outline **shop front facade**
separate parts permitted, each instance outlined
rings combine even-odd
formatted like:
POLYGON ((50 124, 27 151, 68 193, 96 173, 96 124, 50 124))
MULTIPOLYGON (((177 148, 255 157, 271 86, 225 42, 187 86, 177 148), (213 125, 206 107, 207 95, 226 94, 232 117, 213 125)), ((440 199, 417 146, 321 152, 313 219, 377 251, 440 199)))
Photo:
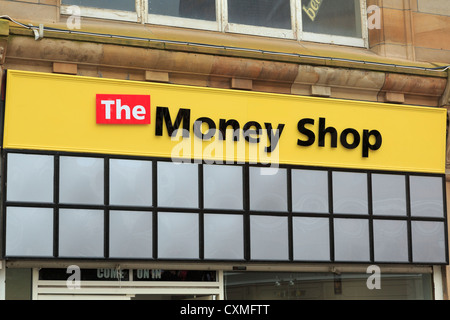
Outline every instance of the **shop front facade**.
POLYGON ((2 179, 1 298, 6 299, 200 299, 266 300, 279 299, 442 299, 447 297, 448 242, 446 169, 447 137, 447 110, 450 88, 444 47, 431 61, 420 57, 426 51, 413 45, 404 52, 378 33, 389 33, 389 14, 432 17, 431 9, 404 1, 402 9, 359 1, 342 1, 342 12, 321 2, 280 1, 246 5, 260 13, 251 20, 242 13, 242 3, 215 1, 146 2, 141 0, 126 2, 42 1, 38 4, 21 1, 1 1, 3 18, 1 22, 2 66, 2 179), (372 14, 379 14, 383 27, 371 29, 372 14), (346 17, 330 32, 327 18, 346 17), (23 8, 35 9, 34 14, 19 14, 23 8))

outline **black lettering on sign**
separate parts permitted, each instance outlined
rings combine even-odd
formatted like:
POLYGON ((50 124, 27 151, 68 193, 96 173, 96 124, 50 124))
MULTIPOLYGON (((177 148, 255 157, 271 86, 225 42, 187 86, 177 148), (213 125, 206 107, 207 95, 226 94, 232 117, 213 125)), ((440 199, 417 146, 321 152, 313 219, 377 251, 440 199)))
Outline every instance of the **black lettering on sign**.
MULTIPOLYGON (((339 138, 340 143, 344 148, 352 150, 358 148, 362 143, 362 157, 366 158, 369 157, 369 151, 375 151, 381 148, 382 142, 382 134, 377 130, 372 130, 364 129, 361 135, 355 128, 346 128, 339 134, 336 128, 330 126, 326 127, 326 118, 319 118, 319 123, 317 131, 318 139, 318 147, 325 147, 328 145, 332 148, 337 148, 338 138, 339 138), (329 144, 326 143, 329 139, 329 144)), ((304 147, 312 146, 316 140, 316 135, 311 127, 315 125, 315 120, 310 118, 304 118, 299 121, 297 125, 298 131, 302 134, 301 138, 297 140, 297 145, 304 147)))

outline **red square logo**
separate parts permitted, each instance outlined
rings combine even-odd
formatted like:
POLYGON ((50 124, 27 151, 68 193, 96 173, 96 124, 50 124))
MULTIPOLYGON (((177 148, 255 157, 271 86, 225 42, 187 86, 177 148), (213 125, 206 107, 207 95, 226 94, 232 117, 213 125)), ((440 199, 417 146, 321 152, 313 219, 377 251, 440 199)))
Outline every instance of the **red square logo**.
POLYGON ((96 124, 150 124, 150 95, 132 95, 110 94, 96 94, 96 124))

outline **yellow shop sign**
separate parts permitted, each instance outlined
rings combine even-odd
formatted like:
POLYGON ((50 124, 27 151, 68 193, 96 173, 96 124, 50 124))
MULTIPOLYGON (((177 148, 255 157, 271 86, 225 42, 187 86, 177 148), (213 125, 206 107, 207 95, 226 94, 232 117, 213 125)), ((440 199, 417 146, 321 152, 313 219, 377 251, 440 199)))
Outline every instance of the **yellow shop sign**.
POLYGON ((446 127, 446 113, 444 109, 341 100, 174 85, 17 71, 9 70, 7 77, 3 147, 7 149, 24 149, 109 154, 201 160, 208 162, 239 162, 285 164, 382 170, 445 173, 446 127))

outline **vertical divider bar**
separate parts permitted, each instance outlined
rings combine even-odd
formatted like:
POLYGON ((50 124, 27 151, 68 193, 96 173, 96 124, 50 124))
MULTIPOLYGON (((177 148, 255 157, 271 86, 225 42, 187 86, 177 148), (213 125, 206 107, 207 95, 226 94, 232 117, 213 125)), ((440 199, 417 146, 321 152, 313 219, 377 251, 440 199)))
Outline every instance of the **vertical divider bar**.
POLYGON ((406 196, 406 200, 407 220, 407 229, 408 249, 408 260, 410 263, 413 261, 412 238, 412 229, 411 210, 411 206, 410 185, 410 175, 406 174, 405 178, 406 196))
POLYGON ((374 262, 375 257, 374 230, 373 211, 373 207, 372 186, 372 173, 368 172, 367 175, 367 181, 368 203, 368 215, 369 213, 368 223, 369 231, 368 229, 369 235, 369 245, 370 251, 369 253, 371 262, 374 262))
POLYGON ((6 189, 7 181, 7 161, 8 153, 4 151, 2 153, 2 171, 3 173, 1 177, 2 187, 1 193, 2 201, 2 217, 1 221, 2 229, 1 227, 2 234, 0 239, 1 251, 1 257, 3 258, 6 254, 6 214, 7 210, 6 206, 7 194, 7 187, 6 189))
POLYGON ((105 207, 104 212, 104 257, 109 259, 109 254, 110 234, 109 229, 110 231, 110 207, 109 209, 110 201, 109 193, 110 187, 110 157, 104 157, 104 203, 105 207))
POLYGON ((288 213, 288 257, 289 261, 293 261, 294 257, 294 253, 293 228, 293 223, 292 202, 292 169, 290 168, 286 168, 287 174, 287 197, 288 205, 287 203, 288 213))
POLYGON ((250 186, 249 175, 249 166, 246 162, 243 166, 243 193, 244 217, 244 260, 249 261, 251 257, 250 246, 250 194, 249 190, 250 186))
POLYGON ((199 226, 199 259, 202 260, 204 259, 204 196, 203 173, 203 163, 198 163, 198 190, 199 212, 199 222, 198 220, 199 226))
POLYGON ((53 256, 58 258, 59 254, 59 199, 60 177, 60 156, 58 153, 54 155, 54 184, 53 182, 54 187, 53 194, 54 199, 53 200, 54 204, 53 233, 54 231, 53 237, 54 241, 53 242, 53 256))
POLYGON ((152 163, 152 199, 153 208, 152 231, 152 243, 153 259, 157 259, 158 255, 158 215, 157 208, 158 204, 157 197, 158 194, 157 185, 158 174, 157 169, 157 160, 153 160, 152 163))
POLYGON ((335 247, 334 238, 334 227, 333 214, 334 210, 333 203, 333 179, 332 170, 328 170, 328 197, 329 205, 328 203, 329 209, 329 234, 330 240, 329 238, 330 250, 330 261, 334 262, 335 260, 335 250, 334 245, 335 247))
POLYGON ((446 178, 445 173, 442 178, 443 205, 444 223, 445 229, 444 227, 445 243, 445 260, 447 264, 449 263, 448 236, 448 230, 447 225, 448 227, 447 207, 447 197, 446 182, 446 178))

